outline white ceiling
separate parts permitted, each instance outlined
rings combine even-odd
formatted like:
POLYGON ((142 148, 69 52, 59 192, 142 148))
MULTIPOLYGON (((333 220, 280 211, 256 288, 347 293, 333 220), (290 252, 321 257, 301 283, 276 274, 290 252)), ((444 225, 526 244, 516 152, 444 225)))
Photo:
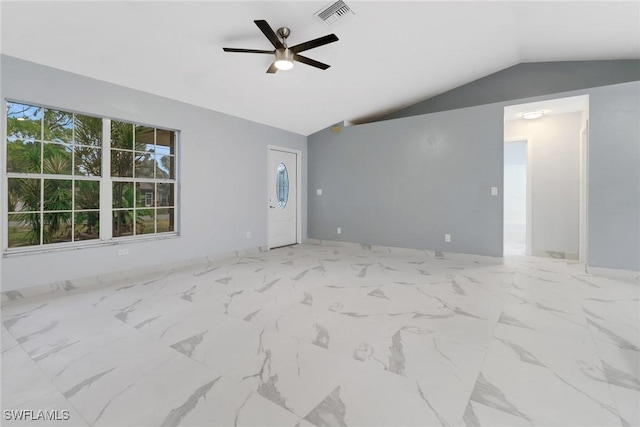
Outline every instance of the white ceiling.
POLYGON ((504 112, 504 121, 522 120, 522 114, 526 112, 541 111, 546 115, 553 115, 580 112, 587 108, 588 100, 588 95, 583 95, 579 96, 567 97, 516 105, 506 106, 504 112))
POLYGON ((388 113, 521 62, 640 58, 640 1, 535 1, 462 2, 456 1, 369 2, 346 0, 356 15, 329 28, 312 15, 332 1, 241 2, 127 1, 39 2, 23 1, 2 1, 1 49, 2 53, 219 111, 301 134, 307 135, 338 122, 354 122, 388 113), (290 46, 334 32, 340 41, 305 52, 306 56, 332 65, 326 72, 299 63, 292 71, 265 74, 272 60, 268 55, 224 53, 222 47, 272 49, 269 43, 252 20, 266 19, 274 29, 283 26, 291 27, 290 46))

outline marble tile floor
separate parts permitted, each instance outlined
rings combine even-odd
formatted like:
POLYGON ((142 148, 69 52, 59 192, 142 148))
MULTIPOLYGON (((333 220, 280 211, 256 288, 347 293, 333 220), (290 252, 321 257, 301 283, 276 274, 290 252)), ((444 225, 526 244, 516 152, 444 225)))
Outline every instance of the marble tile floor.
POLYGON ((435 252, 337 244, 304 244, 111 283, 99 288, 81 289, 16 301, 2 307, 1 387, 4 425, 140 426, 639 426, 640 418, 640 283, 587 275, 580 264, 566 260, 526 257, 500 259, 435 252), (5 410, 67 411, 67 421, 9 421, 5 410))

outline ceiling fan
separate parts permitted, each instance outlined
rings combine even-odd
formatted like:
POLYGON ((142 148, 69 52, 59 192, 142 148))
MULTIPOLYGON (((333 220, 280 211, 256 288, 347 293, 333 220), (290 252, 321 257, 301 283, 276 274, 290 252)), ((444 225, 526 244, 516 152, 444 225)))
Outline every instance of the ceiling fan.
POLYGON ((226 52, 253 53, 276 55, 274 61, 267 70, 267 73, 274 73, 280 70, 287 70, 292 69, 295 61, 299 62, 324 70, 331 66, 301 55, 298 53, 314 48, 338 41, 338 37, 334 33, 309 41, 291 47, 287 47, 286 40, 290 33, 290 29, 286 27, 278 28, 277 35, 265 20, 254 20, 255 23, 275 48, 275 50, 264 50, 233 48, 222 48, 226 52))

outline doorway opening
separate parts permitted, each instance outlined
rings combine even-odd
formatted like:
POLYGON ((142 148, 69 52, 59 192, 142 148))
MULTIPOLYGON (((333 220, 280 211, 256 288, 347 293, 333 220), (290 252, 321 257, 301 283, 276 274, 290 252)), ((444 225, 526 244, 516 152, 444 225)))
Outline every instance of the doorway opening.
POLYGON ((531 224, 530 213, 531 202, 528 198, 532 192, 526 188, 532 181, 526 177, 531 168, 527 164, 529 143, 527 139, 506 139, 504 150, 504 185, 503 189, 504 215, 504 256, 525 255, 531 251, 527 245, 529 232, 526 227, 531 224))
POLYGON ((587 95, 554 99, 505 107, 504 136, 504 179, 503 186, 504 208, 504 256, 529 255, 586 261, 587 251, 587 209, 588 125, 589 117, 587 95))

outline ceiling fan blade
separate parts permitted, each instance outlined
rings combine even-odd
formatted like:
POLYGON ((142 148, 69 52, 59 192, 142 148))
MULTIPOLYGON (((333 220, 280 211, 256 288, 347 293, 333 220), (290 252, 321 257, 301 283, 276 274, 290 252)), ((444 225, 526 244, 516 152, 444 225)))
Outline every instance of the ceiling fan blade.
POLYGON ((271 43, 276 49, 280 49, 285 48, 283 44, 279 39, 276 34, 273 30, 265 20, 254 20, 254 22, 268 39, 271 43))
POLYGON ((266 72, 269 73, 276 73, 278 69, 273 62, 266 72))
POLYGON ((294 60, 320 69, 324 70, 328 69, 331 66, 301 55, 295 54, 294 55, 294 60))
POLYGON ((297 53, 324 45, 337 41, 338 41, 338 37, 334 34, 330 34, 325 36, 309 41, 296 45, 289 49, 295 53, 297 53))
POLYGON ((236 48, 223 48, 224 51, 227 52, 249 53, 270 54, 274 54, 275 51, 263 50, 248 49, 236 48))

